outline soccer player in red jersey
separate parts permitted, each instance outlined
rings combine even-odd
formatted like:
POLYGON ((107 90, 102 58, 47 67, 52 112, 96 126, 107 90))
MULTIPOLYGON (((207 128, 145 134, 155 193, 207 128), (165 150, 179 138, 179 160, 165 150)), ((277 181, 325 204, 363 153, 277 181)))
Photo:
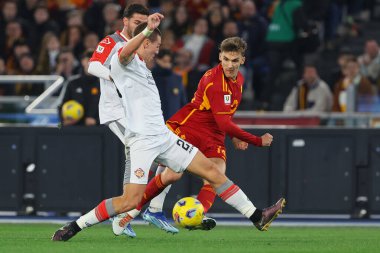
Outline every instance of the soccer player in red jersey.
MULTIPOLYGON (((247 46, 245 41, 238 37, 233 37, 224 40, 220 46, 219 65, 207 71, 199 82, 198 88, 191 102, 186 105, 167 121, 167 125, 174 133, 195 146, 208 158, 214 162, 223 174, 226 170, 226 156, 224 140, 226 134, 230 136, 234 145, 238 149, 243 150, 247 149, 249 143, 258 146, 270 146, 274 137, 268 133, 260 137, 251 134, 243 130, 232 122, 232 117, 237 109, 241 99, 244 79, 239 71, 239 67, 244 63, 244 55, 247 46)), ((148 184, 143 198, 137 209, 139 211, 150 200, 157 195, 168 185, 180 179, 182 175, 167 169, 161 174, 157 175, 148 184)), ((199 193, 197 198, 203 205, 206 213, 210 208, 214 202, 216 193, 208 182, 204 180, 204 184, 199 193)), ((149 208, 143 213, 143 218, 160 228, 166 230, 159 222, 162 216, 162 209, 155 213, 153 208, 149 208)), ((263 210, 258 209, 256 227, 260 230, 265 230, 269 227, 270 223, 264 227, 260 225, 260 219, 265 216, 267 211, 272 210, 271 207, 263 210)), ((209 230, 215 227, 216 223, 214 219, 206 217, 198 229, 209 230)), ((128 221, 136 216, 137 212, 131 212, 124 220, 121 224, 127 224, 128 221)), ((283 206, 285 203, 285 199, 280 199, 275 206, 283 206)), ((227 198, 230 196, 223 196, 227 198)))

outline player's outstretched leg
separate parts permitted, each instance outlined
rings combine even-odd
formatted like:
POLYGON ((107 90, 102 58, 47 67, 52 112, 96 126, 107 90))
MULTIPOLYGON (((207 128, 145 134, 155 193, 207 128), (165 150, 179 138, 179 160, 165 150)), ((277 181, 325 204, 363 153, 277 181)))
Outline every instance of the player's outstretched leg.
POLYGON ((124 187, 123 195, 118 197, 107 199, 103 201, 97 206, 93 209, 87 213, 83 215, 76 220, 69 223, 58 230, 54 233, 51 239, 54 241, 66 241, 74 236, 83 229, 97 224, 101 222, 117 215, 133 209, 137 206, 139 200, 141 199, 146 186, 141 184, 125 184, 124 187))
POLYGON ((282 209, 285 205, 285 199, 281 198, 276 204, 263 210, 256 208, 243 191, 223 174, 218 170, 217 166, 205 157, 202 153, 198 152, 188 167, 188 171, 197 175, 208 181, 212 186, 221 199, 252 221, 255 226, 259 228, 260 231, 266 231, 272 222, 282 211, 282 209))

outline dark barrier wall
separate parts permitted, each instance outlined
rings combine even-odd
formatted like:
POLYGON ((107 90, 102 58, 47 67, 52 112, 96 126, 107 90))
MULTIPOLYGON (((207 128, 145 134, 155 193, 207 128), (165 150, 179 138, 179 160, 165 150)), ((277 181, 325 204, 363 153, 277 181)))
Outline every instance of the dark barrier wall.
MULTIPOLYGON (((271 148, 250 147, 245 151, 236 151, 227 139, 227 175, 242 188, 258 208, 269 206, 282 195, 288 199, 287 213, 326 214, 352 214, 361 209, 366 209, 372 214, 380 214, 380 130, 372 129, 276 129, 269 130, 256 129, 248 130, 259 136, 269 131, 275 138, 271 148)), ((0 131, 0 210, 23 212, 28 208, 33 207, 34 211, 50 211, 64 214, 70 211, 86 211, 103 199, 121 194, 124 165, 124 148, 120 141, 105 127, 77 127, 61 129, 51 128, 12 128, 2 127, 0 131)), ((172 187, 164 206, 169 212, 175 201, 182 197, 197 194, 201 186, 201 180, 186 173, 183 178, 172 187)), ((210 212, 237 212, 218 199, 210 212)))

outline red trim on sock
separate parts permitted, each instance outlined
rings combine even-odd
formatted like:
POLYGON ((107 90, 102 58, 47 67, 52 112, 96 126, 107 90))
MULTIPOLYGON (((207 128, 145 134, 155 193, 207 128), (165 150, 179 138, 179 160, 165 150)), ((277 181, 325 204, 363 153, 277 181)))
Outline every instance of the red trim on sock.
POLYGON ((162 182, 161 178, 161 174, 160 174, 156 176, 151 180, 150 180, 145 190, 144 195, 140 202, 136 208, 137 210, 141 210, 144 205, 158 195, 165 189, 167 185, 164 185, 162 182))
POLYGON ((119 221, 119 226, 121 227, 125 227, 125 225, 131 221, 132 219, 133 221, 133 217, 128 214, 127 213, 126 217, 125 217, 119 221))
POLYGON ((105 220, 109 218, 109 215, 106 208, 106 200, 103 200, 95 209, 95 213, 98 220, 101 221, 105 220))
POLYGON ((224 201, 225 201, 241 189, 236 185, 233 185, 231 186, 226 190, 219 195, 224 201))
POLYGON ((212 206, 214 202, 216 195, 216 193, 210 184, 205 184, 201 189, 197 197, 197 199, 201 202, 204 207, 204 213, 207 213, 208 211, 212 206))

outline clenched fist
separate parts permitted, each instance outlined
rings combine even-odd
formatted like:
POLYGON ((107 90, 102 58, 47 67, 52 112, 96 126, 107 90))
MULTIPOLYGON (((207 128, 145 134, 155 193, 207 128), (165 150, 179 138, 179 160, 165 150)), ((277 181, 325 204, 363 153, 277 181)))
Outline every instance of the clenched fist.
POLYGON ((267 133, 261 136, 262 140, 262 146, 270 146, 273 140, 273 136, 271 134, 267 133))

